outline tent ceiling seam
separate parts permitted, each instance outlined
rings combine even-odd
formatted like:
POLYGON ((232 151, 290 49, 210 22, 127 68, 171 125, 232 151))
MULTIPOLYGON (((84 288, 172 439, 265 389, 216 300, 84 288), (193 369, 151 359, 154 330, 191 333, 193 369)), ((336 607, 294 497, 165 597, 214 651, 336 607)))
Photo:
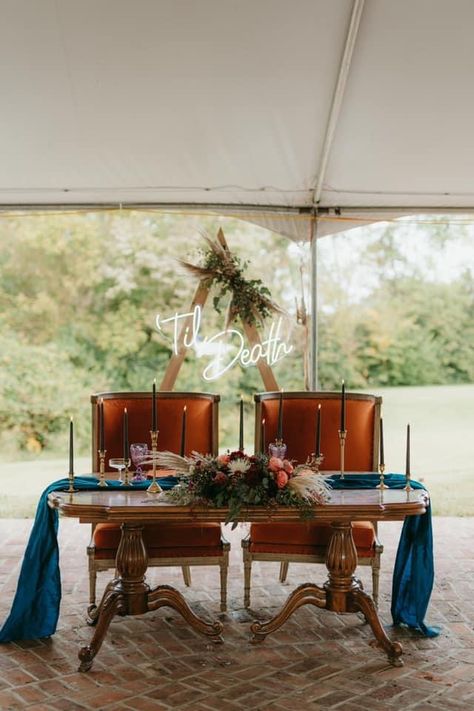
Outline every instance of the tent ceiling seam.
POLYGON ((338 122, 352 62, 353 54, 360 26, 365 0, 354 0, 350 21, 333 97, 330 108, 326 130, 323 143, 319 168, 317 173, 316 186, 313 193, 313 203, 318 204, 321 198, 323 184, 338 122))

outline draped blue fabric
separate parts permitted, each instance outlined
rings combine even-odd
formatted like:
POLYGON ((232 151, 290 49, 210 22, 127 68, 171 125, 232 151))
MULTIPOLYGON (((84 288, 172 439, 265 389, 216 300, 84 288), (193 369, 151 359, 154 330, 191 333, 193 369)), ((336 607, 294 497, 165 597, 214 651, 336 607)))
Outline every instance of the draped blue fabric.
MULTIPOLYGON (((57 537, 58 523, 58 511, 47 506, 47 497, 52 491, 66 489, 69 483, 66 478, 49 485, 43 493, 38 504, 35 520, 25 552, 16 592, 10 613, 0 632, 0 644, 15 640, 36 639, 51 636, 56 630, 61 597, 61 585, 57 537)), ((427 636, 435 636, 440 630, 425 626, 424 620, 433 584, 433 556, 431 514, 430 508, 424 515, 407 517, 402 530, 393 576, 392 599, 392 616, 395 624, 404 623, 427 636)), ((374 488, 379 482, 378 474, 359 475, 347 475, 342 481, 338 475, 331 477, 332 488, 374 488)), ((76 477, 74 483, 76 490, 95 490, 99 488, 96 477, 76 477)), ((389 474, 384 478, 389 488, 404 488, 405 477, 398 474, 389 474)), ((163 489, 173 488, 176 478, 168 477, 158 480, 163 489)), ((134 489, 146 489, 150 483, 144 482, 130 487, 134 489)), ((117 482, 108 481, 109 486, 116 489, 121 485, 117 482)), ((413 488, 423 488, 421 484, 412 481, 413 488)))
MULTIPOLYGON (((431 506, 429 506, 425 514, 407 517, 404 522, 398 547, 392 580, 392 593, 391 612, 394 625, 405 624, 428 637, 438 636, 441 628, 427 626, 424 621, 432 590, 434 578, 433 544, 431 506)), ((379 482, 378 474, 356 475, 346 475, 342 481, 339 475, 331 477, 331 486, 335 489, 343 488, 350 489, 374 488, 379 482)), ((389 488, 403 489, 407 483, 404 474, 385 474, 385 483, 389 488)), ((421 483, 411 480, 411 486, 415 489, 424 489, 421 483)))
MULTIPOLYGON (((47 505, 48 494, 56 490, 67 489, 69 485, 68 479, 61 479, 50 484, 43 493, 39 501, 33 526, 25 552, 15 595, 10 613, 0 632, 0 642, 48 637, 55 632, 59 615, 61 595, 61 582, 59 564, 59 552, 57 539, 58 523, 58 512, 47 505)), ((75 488, 81 490, 98 490, 98 480, 93 476, 75 477, 74 484, 75 488)), ((171 476, 158 480, 162 489, 168 489, 176 484, 176 479, 171 476)), ((146 489, 149 485, 148 481, 129 487, 135 489, 146 489)), ((108 481, 109 487, 125 489, 117 481, 108 481)))

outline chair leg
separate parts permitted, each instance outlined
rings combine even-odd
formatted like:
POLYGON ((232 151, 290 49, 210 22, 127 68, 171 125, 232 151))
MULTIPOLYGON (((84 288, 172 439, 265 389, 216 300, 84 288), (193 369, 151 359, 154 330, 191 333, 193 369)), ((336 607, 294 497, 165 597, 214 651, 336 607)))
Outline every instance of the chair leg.
POLYGON ((182 569, 183 579, 186 586, 189 587, 191 586, 191 575, 190 566, 182 566, 182 569))
POLYGON ((376 555, 373 560, 372 565, 372 595, 376 608, 378 608, 379 590, 380 566, 380 556, 376 555))
POLYGON ((250 597, 251 575, 251 569, 252 561, 251 557, 248 552, 244 550, 244 608, 250 608, 250 597))
POLYGON ((91 565, 89 568, 89 609, 90 609, 96 606, 96 590, 97 572, 91 565))
POLYGON ((289 562, 287 561, 282 561, 280 567, 280 580, 281 584, 286 582, 289 566, 289 562))
POLYGON ((220 583, 221 587, 220 592, 220 608, 221 612, 227 612, 227 590, 228 568, 229 561, 228 558, 228 553, 224 553, 222 560, 219 565, 220 567, 220 583))
POLYGON ((90 615, 97 607, 96 598, 97 576, 97 572, 93 566, 93 562, 89 560, 89 604, 87 608, 87 614, 90 615))

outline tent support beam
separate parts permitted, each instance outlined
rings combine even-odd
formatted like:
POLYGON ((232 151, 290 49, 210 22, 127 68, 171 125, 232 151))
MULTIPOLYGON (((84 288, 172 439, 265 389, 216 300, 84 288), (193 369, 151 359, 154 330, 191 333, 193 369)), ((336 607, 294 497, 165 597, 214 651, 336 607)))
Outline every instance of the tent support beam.
MULTIPOLYGON (((311 220, 314 214, 314 207, 297 207, 278 205, 227 204, 215 203, 180 203, 145 202, 141 203, 124 201, 107 203, 96 202, 82 203, 8 203, 0 204, 0 213, 7 212, 94 211, 107 210, 150 210, 176 212, 188 211, 194 214, 207 211, 225 215, 226 211, 245 220, 247 212, 287 214, 311 220)), ((461 206, 444 206, 440 204, 436 206, 419 204, 415 205, 395 205, 375 204, 370 206, 357 204, 340 206, 336 205, 328 206, 317 206, 318 216, 347 217, 359 215, 369 217, 373 215, 375 221, 379 216, 381 222, 384 213, 399 213, 399 216, 418 215, 442 215, 457 214, 474 215, 474 201, 471 205, 461 206)))
POLYGON ((346 88, 347 81, 350 71, 353 54, 359 30, 365 0, 354 0, 352 10, 348 31, 333 97, 329 112, 329 116, 321 154, 321 158, 317 176, 316 186, 313 195, 313 202, 316 206, 321 198, 323 186, 330 154, 346 88))
POLYGON ((311 226, 311 238, 310 246, 311 258, 310 262, 311 266, 310 279, 311 311, 311 325, 310 332, 311 336, 310 345, 310 386, 311 390, 315 391, 319 389, 318 367, 318 300, 318 280, 317 276, 318 260, 317 219, 313 219, 311 226))

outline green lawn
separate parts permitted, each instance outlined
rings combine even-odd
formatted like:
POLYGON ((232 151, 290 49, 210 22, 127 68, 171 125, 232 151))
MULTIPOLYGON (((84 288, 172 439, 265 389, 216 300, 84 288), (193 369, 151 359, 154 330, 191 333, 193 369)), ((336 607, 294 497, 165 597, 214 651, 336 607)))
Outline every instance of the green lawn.
MULTIPOLYGON (((404 472, 406 424, 410 422, 412 431, 411 456, 413 477, 424 481, 432 496, 433 510, 436 515, 453 516, 469 516, 474 514, 474 385, 406 387, 382 389, 370 392, 382 395, 384 400, 383 412, 387 471, 404 472)), ((33 515, 38 497, 45 486, 53 480, 63 477, 67 466, 66 458, 54 458, 50 452, 32 461, 0 462, 0 517, 25 517, 33 515)), ((90 458, 76 458, 76 472, 83 473, 90 471, 90 458)), ((248 418, 246 433, 252 433, 250 418, 248 418)))
POLYGON ((411 427, 411 466, 413 478, 423 480, 432 495, 433 511, 435 515, 452 516, 474 516, 474 385, 454 386, 406 387, 381 389, 373 392, 383 397, 383 409, 387 471, 404 471, 406 426, 409 421, 411 427))

